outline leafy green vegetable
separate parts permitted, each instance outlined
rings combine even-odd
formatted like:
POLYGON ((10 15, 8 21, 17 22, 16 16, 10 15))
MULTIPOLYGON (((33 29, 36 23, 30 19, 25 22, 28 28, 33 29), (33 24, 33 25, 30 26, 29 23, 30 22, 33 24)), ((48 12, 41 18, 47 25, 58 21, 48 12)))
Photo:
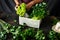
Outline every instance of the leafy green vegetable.
POLYGON ((24 16, 26 12, 26 5, 27 4, 23 3, 22 4, 21 3, 19 7, 18 5, 17 11, 16 11, 19 16, 24 16))
POLYGON ((42 30, 38 30, 35 36, 36 40, 45 40, 45 37, 42 30))
POLYGON ((32 7, 32 13, 30 14, 30 18, 31 18, 35 20, 36 20, 42 19, 47 15, 46 4, 45 2, 41 2, 43 3, 37 4, 36 5, 32 7))
POLYGON ((58 40, 57 33, 53 31, 50 31, 48 36, 49 38, 49 40, 58 40))
POLYGON ((11 25, 7 23, 2 20, 0 20, 0 24, 4 30, 6 30, 7 33, 9 33, 9 31, 8 27, 12 26, 11 25))
POLYGON ((7 37, 6 32, 5 30, 1 30, 0 33, 0 40, 6 40, 7 37))
POLYGON ((35 33, 35 29, 33 28, 30 28, 26 29, 23 33, 24 37, 25 35, 26 40, 27 40, 28 36, 30 38, 34 38, 35 33))
MULTIPOLYGON (((0 40, 6 40, 6 37, 4 36, 8 36, 5 34, 9 33, 7 34, 12 33, 14 39, 15 36, 16 38, 18 34, 19 35, 21 33, 21 29, 24 27, 18 26, 14 26, 7 23, 2 20, 0 20, 0 40)), ((11 35, 10 34, 10 36, 11 36, 11 35)))
POLYGON ((8 31, 7 28, 7 23, 5 26, 5 22, 1 20, 0 21, 0 40, 6 40, 7 36, 8 35, 6 35, 8 31))
POLYGON ((12 35, 12 40, 28 40, 29 37, 30 39, 31 40, 44 40, 45 38, 44 34, 43 34, 42 30, 39 30, 34 28, 30 28, 24 29, 24 26, 18 25, 19 26, 14 26, 7 23, 2 20, 0 20, 0 40, 6 40, 7 36, 7 34, 11 33, 11 35, 8 36, 11 36, 12 35))

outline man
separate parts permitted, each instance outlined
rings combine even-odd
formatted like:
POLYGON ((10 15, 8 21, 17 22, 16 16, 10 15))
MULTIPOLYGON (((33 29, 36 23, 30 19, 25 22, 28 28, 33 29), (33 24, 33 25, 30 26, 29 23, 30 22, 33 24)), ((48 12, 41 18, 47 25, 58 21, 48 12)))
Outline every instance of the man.
MULTIPOLYGON (((43 1, 44 0, 34 0, 30 1, 28 4, 27 2, 26 9, 28 10, 34 5, 43 1)), ((16 8, 17 7, 21 4, 21 0, 14 0, 16 4, 16 8)), ((24 1, 24 3, 25 3, 25 2, 24 1)))

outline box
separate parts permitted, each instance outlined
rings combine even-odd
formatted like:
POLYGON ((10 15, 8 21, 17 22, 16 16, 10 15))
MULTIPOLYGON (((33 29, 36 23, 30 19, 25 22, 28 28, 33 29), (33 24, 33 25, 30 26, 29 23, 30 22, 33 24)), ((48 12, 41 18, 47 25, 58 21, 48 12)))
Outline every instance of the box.
POLYGON ((35 20, 28 18, 24 17, 20 17, 19 15, 19 24, 22 25, 25 23, 26 25, 30 27, 39 28, 41 23, 41 19, 39 20, 35 20))

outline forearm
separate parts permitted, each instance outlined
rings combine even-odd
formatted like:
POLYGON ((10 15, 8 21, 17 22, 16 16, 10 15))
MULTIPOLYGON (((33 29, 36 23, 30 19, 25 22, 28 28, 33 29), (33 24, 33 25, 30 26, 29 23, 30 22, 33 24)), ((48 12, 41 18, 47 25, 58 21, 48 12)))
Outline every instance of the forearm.
POLYGON ((26 5, 27 10, 28 10, 34 5, 37 3, 39 3, 43 1, 44 0, 34 0, 30 2, 26 5))
MULTIPOLYGON (((37 3, 39 3, 43 1, 44 0, 33 0, 26 5, 26 9, 28 10, 34 5, 37 3)), ((14 0, 16 4, 16 6, 17 8, 19 4, 20 6, 19 0, 14 0)), ((20 0, 20 1, 21 1, 22 0, 20 0)))
POLYGON ((35 3, 36 2, 32 1, 26 5, 27 10, 29 10, 35 3))
POLYGON ((14 0, 14 1, 16 4, 17 6, 19 3, 19 1, 18 0, 14 0))

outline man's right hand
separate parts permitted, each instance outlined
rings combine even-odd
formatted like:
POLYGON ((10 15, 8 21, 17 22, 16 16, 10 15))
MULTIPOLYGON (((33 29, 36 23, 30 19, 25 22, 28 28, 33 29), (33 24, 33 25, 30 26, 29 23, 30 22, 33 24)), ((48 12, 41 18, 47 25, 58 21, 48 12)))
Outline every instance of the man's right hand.
POLYGON ((14 1, 16 5, 16 7, 18 7, 19 3, 20 5, 19 0, 14 0, 14 1))

